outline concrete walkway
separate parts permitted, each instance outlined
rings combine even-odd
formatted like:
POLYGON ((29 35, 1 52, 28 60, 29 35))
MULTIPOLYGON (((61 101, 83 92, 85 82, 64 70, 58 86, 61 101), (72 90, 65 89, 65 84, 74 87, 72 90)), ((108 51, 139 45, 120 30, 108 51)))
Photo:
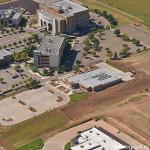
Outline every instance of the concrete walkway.
POLYGON ((119 130, 113 127, 104 121, 103 120, 97 121, 91 120, 93 121, 90 121, 81 125, 77 126, 62 132, 57 134, 57 135, 48 140, 45 144, 42 150, 48 150, 52 149, 57 150, 64 150, 64 148, 65 144, 69 142, 70 140, 76 136, 79 131, 83 131, 90 128, 95 126, 104 128, 106 130, 111 133, 117 137, 121 139, 133 147, 135 147, 136 150, 148 150, 148 148, 139 142, 132 138, 126 134, 122 132, 120 132, 118 133, 119 130))

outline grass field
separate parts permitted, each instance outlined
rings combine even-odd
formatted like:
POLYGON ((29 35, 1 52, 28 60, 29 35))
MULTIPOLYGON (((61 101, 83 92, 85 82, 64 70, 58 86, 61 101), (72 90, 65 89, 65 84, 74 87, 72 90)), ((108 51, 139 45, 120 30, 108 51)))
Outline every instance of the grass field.
POLYGON ((0 0, 0 3, 2 3, 10 1, 11 0, 0 0))
POLYGON ((49 135, 52 135, 58 131, 64 128, 67 121, 65 117, 63 115, 56 111, 55 111, 51 113, 45 113, 37 117, 26 121, 19 124, 15 125, 8 129, 3 132, 0 133, 0 141, 5 141, 6 144, 13 147, 13 149, 17 148, 30 142, 33 140, 38 138, 44 135, 45 134, 49 133, 49 135))
POLYGON ((150 27, 150 19, 149 15, 150 15, 149 9, 150 1, 148 0, 140 1, 142 0, 125 0, 127 1, 119 0, 80 0, 83 4, 93 9, 97 9, 104 10, 108 11, 108 12, 113 14, 118 20, 120 25, 123 25, 128 23, 139 22, 144 24, 150 27))
POLYGON ((16 149, 17 150, 38 150, 42 149, 42 148, 44 144, 43 140, 39 138, 40 139, 37 139, 21 147, 16 149))
POLYGON ((71 144, 69 141, 65 146, 64 149, 65 150, 70 150, 71 144))
POLYGON ((86 93, 79 94, 75 93, 75 94, 70 95, 70 100, 69 105, 75 104, 76 103, 80 101, 85 99, 88 94, 86 93))
POLYGON ((105 3, 113 7, 115 7, 130 14, 135 16, 139 18, 145 22, 143 23, 149 27, 150 27, 150 0, 124 0, 126 1, 122 0, 100 0, 100 1, 105 3))

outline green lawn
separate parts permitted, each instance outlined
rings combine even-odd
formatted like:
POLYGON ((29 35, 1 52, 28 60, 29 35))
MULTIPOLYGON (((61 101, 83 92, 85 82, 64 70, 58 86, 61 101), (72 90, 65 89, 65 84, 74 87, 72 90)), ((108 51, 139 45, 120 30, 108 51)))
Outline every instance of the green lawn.
POLYGON ((150 4, 150 0, 125 0, 127 1, 121 0, 80 0, 83 4, 84 5, 85 5, 92 9, 96 9, 105 10, 110 13, 114 15, 118 20, 119 21, 119 25, 122 25, 134 22, 136 21, 137 22, 143 23, 149 27, 150 27, 150 13, 149 8, 150 4))
POLYGON ((39 138, 39 137, 43 136, 43 134, 49 133, 49 135, 51 135, 55 133, 64 128, 67 122, 66 118, 63 115, 56 111, 54 111, 50 113, 45 113, 41 115, 26 121, 13 126, 5 131, 0 133, 0 141, 3 140, 4 140, 7 145, 13 147, 13 149, 17 148, 30 142, 35 139, 39 138))
POLYGON ((41 150, 44 144, 43 140, 39 138, 40 139, 37 139, 21 147, 16 149, 17 150, 41 150))
POLYGON ((1 3, 7 2, 12 0, 0 0, 0 4, 1 3))
POLYGON ((100 0, 100 1, 105 3, 109 5, 117 8, 121 10, 137 17, 144 21, 144 24, 148 26, 149 28, 150 26, 150 0, 124 0, 126 1, 122 0, 100 0))
POLYGON ((86 98, 88 94, 86 93, 79 94, 75 93, 71 95, 70 96, 70 100, 69 104, 71 105, 76 103, 80 101, 85 99, 86 98))
POLYGON ((65 146, 64 149, 65 150, 70 150, 71 144, 69 141, 65 146))
POLYGON ((100 1, 105 3, 109 5, 117 8, 128 13, 137 17, 144 21, 144 24, 148 26, 149 28, 150 26, 150 0, 100 0, 100 1))

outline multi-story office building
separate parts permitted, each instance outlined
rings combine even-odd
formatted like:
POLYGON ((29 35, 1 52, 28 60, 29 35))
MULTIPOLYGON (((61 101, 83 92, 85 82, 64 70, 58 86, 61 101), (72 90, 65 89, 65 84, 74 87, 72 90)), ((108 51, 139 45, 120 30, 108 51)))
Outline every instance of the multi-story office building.
POLYGON ((0 10, 0 21, 3 26, 18 26, 22 19, 22 15, 20 11, 19 13, 19 10, 15 9, 7 9, 5 10, 0 10))
POLYGON ((61 60, 63 56, 63 52, 66 45, 66 40, 65 36, 61 36, 61 35, 59 36, 55 35, 57 36, 46 35, 43 39, 38 49, 34 51, 34 63, 36 67, 59 67, 61 62, 61 60))
POLYGON ((53 35, 58 34, 65 34, 63 33, 69 34, 80 30, 89 26, 89 10, 86 8, 69 0, 40 0, 42 1, 37 0, 36 1, 40 3, 39 9, 38 12, 39 26, 43 28, 47 29, 47 31, 51 31, 53 35))

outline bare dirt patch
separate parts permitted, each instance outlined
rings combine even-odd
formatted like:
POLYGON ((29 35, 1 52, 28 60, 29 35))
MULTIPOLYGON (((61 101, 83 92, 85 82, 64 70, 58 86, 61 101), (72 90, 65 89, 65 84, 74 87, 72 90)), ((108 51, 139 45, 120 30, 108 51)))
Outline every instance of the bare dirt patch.
POLYGON ((113 110, 112 110, 107 113, 105 113, 109 116, 110 116, 115 119, 129 127, 131 129, 138 133, 150 141, 150 108, 149 110, 150 102, 150 95, 149 92, 147 96, 142 96, 136 97, 138 98, 133 100, 135 101, 128 101, 130 102, 123 105, 121 105, 113 110))
POLYGON ((149 50, 139 53, 131 55, 131 57, 127 58, 122 60, 122 62, 129 63, 138 70, 141 71, 145 72, 147 75, 150 75, 150 50, 149 50))

